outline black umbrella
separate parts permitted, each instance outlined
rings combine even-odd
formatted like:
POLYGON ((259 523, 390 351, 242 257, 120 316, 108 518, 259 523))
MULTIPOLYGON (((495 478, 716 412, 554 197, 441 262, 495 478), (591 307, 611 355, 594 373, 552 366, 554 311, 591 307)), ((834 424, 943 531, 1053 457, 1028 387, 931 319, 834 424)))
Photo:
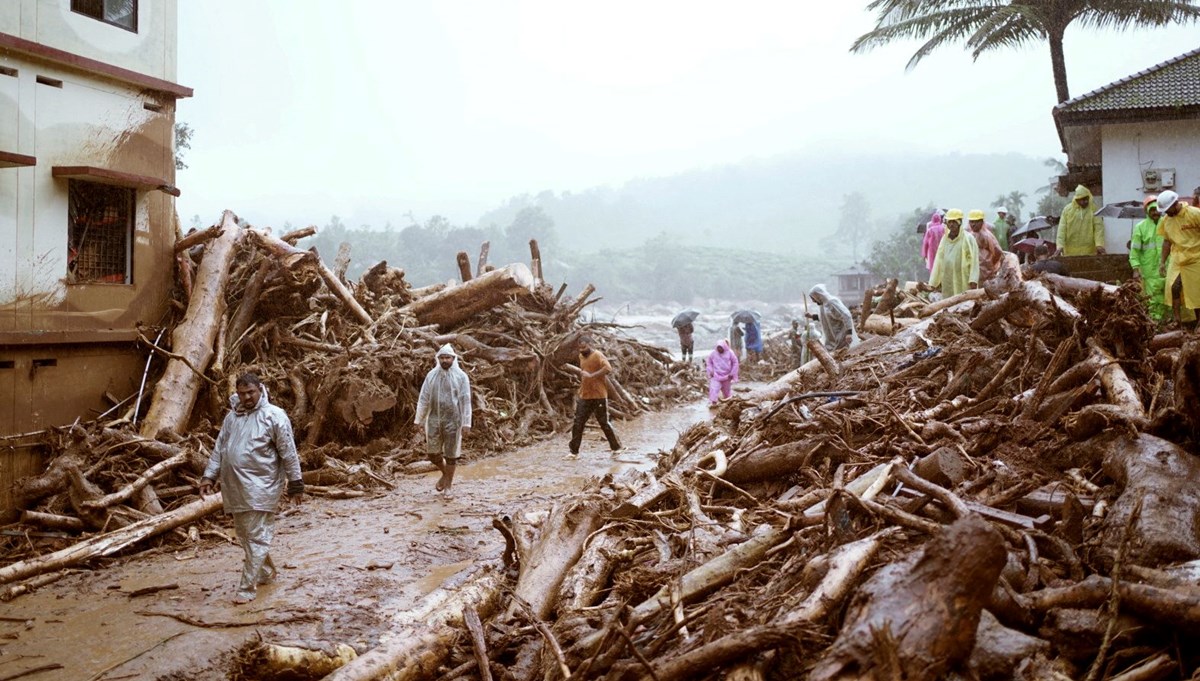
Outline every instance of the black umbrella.
POLYGON ((1147 216, 1143 205, 1140 201, 1133 200, 1107 204, 1095 213, 1096 216, 1124 219, 1143 219, 1147 216))
POLYGON ((693 309, 687 309, 675 315, 671 322, 672 327, 677 329, 693 322, 700 314, 699 312, 693 309))
POLYGON ((759 324, 762 316, 757 311, 749 310, 738 310, 731 315, 732 323, 750 323, 759 324))
POLYGON ((1024 226, 1009 235, 1009 240, 1026 235, 1036 236, 1037 232, 1046 229, 1057 226, 1059 220, 1059 216, 1034 216, 1024 226))

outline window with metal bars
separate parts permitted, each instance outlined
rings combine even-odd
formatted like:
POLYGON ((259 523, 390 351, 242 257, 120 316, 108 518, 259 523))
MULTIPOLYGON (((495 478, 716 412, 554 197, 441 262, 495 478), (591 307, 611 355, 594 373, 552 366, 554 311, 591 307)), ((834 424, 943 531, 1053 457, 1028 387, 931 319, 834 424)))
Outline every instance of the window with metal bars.
POLYGON ((137 0, 71 0, 71 10, 109 24, 137 33, 137 0))
POLYGON ((80 180, 70 179, 68 185, 69 198, 68 253, 68 280, 72 283, 105 283, 132 284, 132 247, 136 193, 135 189, 113 186, 80 180))

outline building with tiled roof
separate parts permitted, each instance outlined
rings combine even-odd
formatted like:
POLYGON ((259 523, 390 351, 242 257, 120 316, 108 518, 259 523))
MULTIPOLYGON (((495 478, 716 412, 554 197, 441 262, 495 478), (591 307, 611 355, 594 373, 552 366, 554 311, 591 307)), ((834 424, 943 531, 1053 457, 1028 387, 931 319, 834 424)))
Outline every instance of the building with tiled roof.
MULTIPOLYGON (((1199 48, 1062 103, 1055 107, 1053 114, 1063 149, 1068 158, 1068 172, 1058 178, 1058 192, 1066 196, 1080 183, 1109 202, 1141 199, 1146 195, 1172 189, 1187 197, 1200 182, 1200 52, 1199 48)), ((1108 252, 1122 252, 1130 230, 1129 220, 1108 220, 1108 252)))

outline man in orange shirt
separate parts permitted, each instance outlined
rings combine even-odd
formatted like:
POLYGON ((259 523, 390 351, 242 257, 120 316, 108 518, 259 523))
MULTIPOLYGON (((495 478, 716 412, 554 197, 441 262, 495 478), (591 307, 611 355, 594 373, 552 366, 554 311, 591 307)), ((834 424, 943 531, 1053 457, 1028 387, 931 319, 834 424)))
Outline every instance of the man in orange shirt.
POLYGON ((607 408, 607 388, 605 378, 611 370, 611 365, 603 354, 592 347, 591 339, 585 336, 578 341, 580 353, 579 364, 582 374, 571 437, 569 444, 570 458, 577 458, 585 425, 589 418, 593 413, 614 454, 622 450, 620 443, 608 419, 607 408))

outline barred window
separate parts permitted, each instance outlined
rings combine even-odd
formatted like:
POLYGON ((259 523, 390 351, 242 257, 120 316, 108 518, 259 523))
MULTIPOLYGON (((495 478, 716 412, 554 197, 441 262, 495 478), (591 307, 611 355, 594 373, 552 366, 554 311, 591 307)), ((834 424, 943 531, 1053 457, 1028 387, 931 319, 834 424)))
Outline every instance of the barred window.
POLYGON ((137 33, 137 16, 138 0, 71 0, 71 10, 109 24, 137 33))
POLYGON ((132 284, 132 246, 136 193, 134 189, 72 179, 68 183, 69 200, 68 251, 68 281, 75 283, 107 283, 132 284))

